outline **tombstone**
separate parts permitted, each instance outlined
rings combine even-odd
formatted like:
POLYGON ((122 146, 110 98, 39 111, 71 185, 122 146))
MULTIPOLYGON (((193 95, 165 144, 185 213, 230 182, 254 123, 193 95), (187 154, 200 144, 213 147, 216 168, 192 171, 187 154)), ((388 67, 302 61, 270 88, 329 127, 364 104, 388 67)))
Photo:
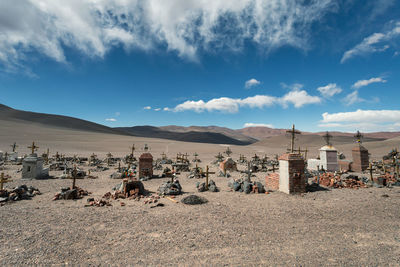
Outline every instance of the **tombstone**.
POLYGON ((151 178, 153 175, 153 156, 149 153, 143 153, 139 158, 139 178, 151 178))
POLYGON ((32 147, 28 147, 32 149, 32 153, 30 155, 23 159, 22 163, 23 167, 22 172, 22 179, 38 179, 45 178, 49 176, 49 168, 43 169, 43 158, 39 157, 38 156, 35 152, 36 148, 37 148, 33 142, 32 147))
POLYGON ((283 192, 288 194, 301 193, 306 193, 306 179, 304 169, 305 171, 305 163, 303 158, 301 155, 294 153, 288 153, 282 155, 279 159, 279 190, 283 192))
POLYGON ((358 145, 352 149, 353 162, 351 167, 352 171, 357 172, 362 172, 368 168, 369 166, 369 154, 367 149, 363 146, 362 145, 362 139, 363 135, 358 131, 356 135, 354 136, 357 140, 358 145))

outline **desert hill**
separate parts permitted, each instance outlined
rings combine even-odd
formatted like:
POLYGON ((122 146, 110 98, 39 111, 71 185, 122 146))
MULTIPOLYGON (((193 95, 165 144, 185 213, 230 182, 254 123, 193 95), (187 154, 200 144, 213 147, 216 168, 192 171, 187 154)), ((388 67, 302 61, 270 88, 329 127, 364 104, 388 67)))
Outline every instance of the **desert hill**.
POLYGON ((251 142, 238 140, 217 132, 201 132, 197 131, 177 132, 168 131, 161 128, 149 126, 136 126, 132 127, 120 127, 115 129, 125 132, 133 136, 143 137, 158 138, 173 140, 178 141, 202 143, 219 144, 246 145, 253 143, 251 142))
POLYGON ((67 129, 92 132, 114 134, 127 135, 127 133, 119 131, 115 129, 99 124, 84 120, 66 116, 49 114, 40 113, 18 110, 9 107, 4 105, 0 104, 0 120, 33 124, 39 124, 48 127, 62 128, 67 129))
POLYGON ((231 129, 225 127, 213 126, 193 126, 185 127, 173 125, 169 125, 171 126, 165 126, 159 127, 160 129, 172 132, 184 133, 189 132, 208 132, 219 133, 237 140, 247 143, 253 143, 258 141, 257 139, 247 135, 241 133, 240 131, 231 129))

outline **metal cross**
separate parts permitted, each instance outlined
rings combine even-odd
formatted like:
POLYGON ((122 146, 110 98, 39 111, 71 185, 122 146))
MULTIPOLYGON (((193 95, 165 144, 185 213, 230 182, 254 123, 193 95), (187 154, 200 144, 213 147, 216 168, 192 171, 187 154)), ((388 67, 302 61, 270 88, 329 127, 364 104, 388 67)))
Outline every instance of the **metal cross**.
POLYGON ((331 146, 332 144, 331 145, 330 141, 332 137, 332 134, 331 136, 327 130, 326 133, 323 137, 326 143, 326 145, 331 146))
POLYGON ((32 152, 31 154, 34 154, 35 152, 35 150, 38 150, 36 149, 40 147, 35 146, 35 144, 36 143, 32 142, 32 146, 27 147, 30 148, 32 152))
POLYGON ((291 134, 291 147, 290 152, 293 153, 294 153, 294 147, 295 135, 297 134, 301 134, 301 132, 295 129, 295 125, 293 123, 291 130, 287 130, 286 132, 291 134))
POLYGON ((354 134, 355 139, 356 137, 356 142, 360 144, 362 143, 362 140, 363 136, 358 130, 355 136, 354 134))

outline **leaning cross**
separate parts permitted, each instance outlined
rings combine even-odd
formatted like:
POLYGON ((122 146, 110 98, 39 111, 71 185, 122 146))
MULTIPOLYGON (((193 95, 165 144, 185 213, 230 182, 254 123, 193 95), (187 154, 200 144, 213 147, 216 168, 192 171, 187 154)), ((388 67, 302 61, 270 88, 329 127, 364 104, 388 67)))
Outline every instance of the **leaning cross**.
POLYGON ((208 190, 209 178, 209 174, 215 174, 215 172, 211 172, 209 171, 209 167, 207 164, 206 169, 206 174, 205 172, 206 176, 206 182, 205 186, 206 190, 208 190))
POLYGON ((35 153, 35 149, 36 150, 40 147, 35 146, 35 144, 36 143, 32 142, 32 146, 27 147, 30 148, 32 152, 31 154, 34 154, 35 153))
POLYGON ((371 161, 369 164, 369 168, 366 169, 370 171, 370 177, 372 183, 373 181, 373 171, 376 169, 374 168, 373 167, 371 161))
POLYGON ((293 153, 294 153, 294 147, 295 135, 297 134, 301 134, 301 132, 295 129, 295 125, 293 123, 291 130, 287 130, 286 132, 291 134, 291 147, 290 152, 293 153))
POLYGON ((9 178, 4 178, 4 173, 1 173, 0 180, 0 190, 3 190, 3 184, 6 183, 13 181, 8 179, 9 178))

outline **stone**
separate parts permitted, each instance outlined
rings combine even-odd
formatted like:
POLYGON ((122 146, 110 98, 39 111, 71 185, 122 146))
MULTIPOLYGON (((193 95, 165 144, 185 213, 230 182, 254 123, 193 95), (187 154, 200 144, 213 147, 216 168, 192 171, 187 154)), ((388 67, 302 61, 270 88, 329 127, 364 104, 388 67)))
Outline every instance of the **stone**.
POLYGON ((246 181, 243 183, 243 188, 242 188, 245 193, 248 194, 251 192, 252 188, 252 186, 250 182, 246 181))
POLYGON ((63 193, 63 197, 65 200, 69 200, 78 198, 78 191, 75 189, 71 189, 63 193))
POLYGON ((197 205, 204 204, 208 202, 208 200, 203 197, 202 197, 195 195, 190 195, 186 197, 185 197, 180 201, 183 203, 189 205, 197 205))

